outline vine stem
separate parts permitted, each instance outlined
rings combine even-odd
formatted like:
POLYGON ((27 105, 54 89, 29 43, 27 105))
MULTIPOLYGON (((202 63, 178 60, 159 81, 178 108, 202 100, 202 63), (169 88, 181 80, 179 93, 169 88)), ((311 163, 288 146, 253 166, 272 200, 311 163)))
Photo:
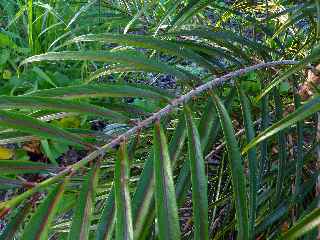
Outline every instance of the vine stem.
POLYGON ((0 203, 0 212, 3 212, 14 207, 29 196, 51 184, 58 181, 65 176, 73 173, 87 164, 93 161, 97 158, 105 155, 107 150, 113 148, 123 141, 123 140, 128 138, 142 129, 151 125, 151 124, 172 112, 179 106, 188 103, 193 98, 203 93, 208 90, 213 89, 224 84, 229 80, 233 78, 238 77, 250 72, 261 69, 269 68, 281 65, 294 65, 299 63, 299 61, 291 60, 281 60, 279 61, 273 61, 264 63, 260 63, 243 68, 229 73, 220 77, 214 78, 206 83, 197 87, 185 94, 173 100, 166 106, 157 112, 153 113, 150 117, 140 122, 135 126, 106 144, 91 153, 76 163, 65 168, 54 176, 39 183, 30 189, 16 197, 5 202, 0 203))

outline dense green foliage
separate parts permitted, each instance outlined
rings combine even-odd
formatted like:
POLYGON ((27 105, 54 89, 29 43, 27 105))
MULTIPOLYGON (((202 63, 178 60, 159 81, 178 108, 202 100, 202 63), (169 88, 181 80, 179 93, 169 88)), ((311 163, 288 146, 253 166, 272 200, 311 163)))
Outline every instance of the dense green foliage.
POLYGON ((19 239, 140 239, 298 239, 316 239, 320 222, 319 200, 320 138, 320 100, 318 82, 308 83, 310 99, 301 98, 298 90, 307 78, 304 70, 311 69, 317 74, 313 64, 319 64, 320 44, 320 0, 302 1, 270 0, 263 1, 153 0, 82 1, 52 0, 1 0, 0 6, 0 240, 19 239), (202 87, 219 77, 251 65, 282 60, 297 60, 288 62, 248 69, 238 72, 236 77, 228 76, 206 88, 202 87))

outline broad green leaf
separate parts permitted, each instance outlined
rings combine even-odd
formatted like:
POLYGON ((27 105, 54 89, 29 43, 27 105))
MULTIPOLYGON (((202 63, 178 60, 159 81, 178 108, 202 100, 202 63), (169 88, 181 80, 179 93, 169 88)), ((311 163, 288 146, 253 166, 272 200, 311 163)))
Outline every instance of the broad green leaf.
POLYGON ((85 178, 81 188, 77 203, 75 207, 70 231, 68 237, 69 240, 73 240, 78 239, 85 240, 89 239, 89 233, 91 222, 94 205, 95 201, 96 187, 98 179, 100 163, 96 163, 90 170, 85 178))
POLYGON ((56 98, 71 99, 78 98, 101 97, 139 97, 155 99, 160 99, 166 101, 168 101, 174 97, 166 91, 149 86, 144 85, 132 84, 100 84, 98 85, 83 85, 64 87, 55 88, 37 91, 33 93, 24 96, 32 96, 52 98, 56 98))
POLYGON ((28 58, 21 62, 20 66, 21 65, 34 62, 45 61, 73 60, 92 61, 98 61, 108 63, 114 63, 127 64, 133 66, 135 66, 139 69, 147 71, 161 73, 170 74, 175 76, 181 80, 189 80, 192 78, 191 75, 187 75, 183 72, 174 67, 160 62, 154 59, 145 57, 144 55, 135 53, 134 55, 131 51, 112 52, 106 51, 84 51, 80 52, 74 51, 64 51, 62 52, 50 52, 43 54, 33 56, 28 58))
POLYGON ((76 112, 91 115, 97 115, 105 117, 110 119, 121 120, 129 120, 126 116, 114 111, 87 103, 73 101, 69 101, 61 99, 56 99, 41 97, 37 97, 33 96, 31 97, 25 96, 27 97, 21 96, 16 97, 8 96, 0 96, 0 109, 20 108, 29 109, 47 109, 60 111, 71 112, 76 112))
POLYGON ((133 240, 133 228, 132 221, 131 202, 130 198, 129 185, 130 169, 128 159, 127 151, 125 142, 120 144, 120 148, 118 154, 118 158, 116 162, 114 177, 115 204, 116 214, 116 239, 119 240, 125 239, 129 240, 133 240))
MULTIPOLYGON (((250 239, 254 239, 254 228, 256 215, 257 203, 257 191, 258 187, 257 174, 257 162, 258 164, 257 156, 257 152, 256 148, 252 148, 248 153, 249 169, 249 184, 250 188, 249 207, 249 221, 250 239)), ((245 128, 246 137, 246 141, 249 142, 254 138, 255 134, 254 125, 252 119, 250 102, 240 85, 238 89, 241 103, 243 117, 245 128)))
POLYGON ((262 141, 272 136, 282 130, 294 124, 299 121, 304 120, 304 119, 320 110, 320 97, 314 97, 314 98, 310 100, 306 103, 297 109, 292 113, 291 113, 281 120, 277 122, 262 132, 256 137, 248 144, 247 144, 243 150, 243 153, 247 153, 251 148, 255 146, 262 141))
POLYGON ((27 202, 20 208, 14 209, 17 211, 15 215, 13 216, 5 227, 3 231, 0 236, 0 240, 13 240, 17 232, 23 223, 24 223, 25 219, 30 212, 32 208, 32 204, 31 202, 27 202))
POLYGON ((208 233, 208 202, 207 187, 208 183, 207 178, 205 172, 205 165, 201 145, 199 134, 190 109, 185 105, 185 114, 188 132, 188 146, 190 169, 191 173, 192 193, 193 212, 194 220, 195 232, 194 239, 204 240, 209 238, 208 233))
POLYGON ((89 42, 96 41, 100 42, 115 43, 122 45, 134 46, 135 47, 151 49, 157 50, 168 54, 173 55, 184 58, 189 60, 193 60, 201 66, 209 69, 213 68, 212 64, 200 55, 188 48, 184 47, 177 42, 173 42, 169 40, 163 40, 150 36, 143 35, 123 34, 118 34, 105 33, 101 34, 90 34, 77 37, 66 43, 89 42))
POLYGON ((226 143, 228 153, 229 157, 229 162, 231 170, 232 178, 232 182, 236 208, 236 212, 238 233, 238 239, 249 239, 248 211, 247 206, 246 194, 245 181, 244 169, 242 163, 242 159, 239 147, 237 141, 235 137, 234 131, 231 119, 228 113, 220 99, 214 94, 214 99, 219 116, 221 125, 224 135, 226 143))
POLYGON ((73 145, 77 144, 78 145, 82 145, 90 148, 94 147, 90 144, 86 143, 78 136, 60 128, 56 127, 52 125, 22 114, 16 113, 0 110, 0 125, 10 128, 16 129, 20 131, 33 134, 40 137, 52 139, 63 142, 73 145))
MULTIPOLYGON (((145 163, 133 198, 132 207, 133 212, 134 234, 134 239, 145 239, 142 237, 145 231, 149 230, 146 226, 150 227, 154 218, 155 214, 154 207, 154 180, 153 159, 154 155, 153 150, 150 153, 148 158, 145 163)), ((179 122, 177 126, 173 136, 170 141, 169 148, 170 158, 172 162, 172 167, 174 167, 177 160, 183 148, 186 135, 185 121, 182 114, 179 118, 179 122)))
POLYGON ((154 130, 154 164, 155 186, 155 198, 157 218, 157 222, 159 230, 159 235, 160 239, 174 239, 172 240, 180 239, 180 231, 177 206, 175 195, 174 185, 171 164, 167 143, 165 135, 163 130, 159 122, 156 122, 154 130))
POLYGON ((40 204, 35 213, 32 217, 30 221, 25 228, 21 240, 29 240, 31 235, 35 240, 47 240, 48 238, 49 230, 52 222, 58 210, 59 204, 62 198, 63 193, 65 188, 65 182, 58 185, 53 189, 45 199, 43 203, 40 204))
POLYGON ((19 174, 40 173, 46 173, 51 172, 56 170, 58 169, 50 165, 40 162, 25 161, 11 160, 0 160, 0 175, 19 174))

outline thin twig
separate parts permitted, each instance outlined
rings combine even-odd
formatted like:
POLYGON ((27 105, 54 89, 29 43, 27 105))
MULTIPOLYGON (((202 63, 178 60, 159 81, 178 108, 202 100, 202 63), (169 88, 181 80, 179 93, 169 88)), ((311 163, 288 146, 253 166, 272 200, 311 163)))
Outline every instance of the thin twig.
POLYGON ((57 181, 61 178, 66 175, 74 172, 83 167, 90 162, 94 161, 97 157, 105 155, 107 149, 110 149, 115 147, 124 139, 130 138, 129 137, 142 129, 147 127, 153 123, 157 120, 167 115, 175 110, 179 106, 185 104, 190 101, 193 97, 197 96, 208 90, 213 89, 224 84, 229 80, 233 78, 238 77, 245 74, 255 70, 268 68, 280 65, 294 65, 299 63, 299 61, 289 60, 283 60, 279 61, 274 61, 265 63, 261 63, 240 69, 229 73, 220 77, 212 79, 212 80, 200 86, 177 98, 172 101, 168 105, 152 115, 148 118, 142 121, 135 126, 119 136, 107 144, 94 151, 76 163, 67 167, 56 175, 44 181, 39 183, 33 188, 28 190, 17 197, 6 202, 0 203, 0 211, 5 209, 14 207, 24 199, 29 196, 33 193, 57 181))

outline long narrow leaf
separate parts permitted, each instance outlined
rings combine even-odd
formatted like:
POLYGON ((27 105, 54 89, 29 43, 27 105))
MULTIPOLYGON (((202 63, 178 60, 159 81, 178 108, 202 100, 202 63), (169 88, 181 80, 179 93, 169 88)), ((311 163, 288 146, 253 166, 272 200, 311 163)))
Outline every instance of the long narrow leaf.
POLYGON ((110 119, 121 120, 127 120, 126 116, 114 111, 87 103, 67 101, 67 100, 47 98, 41 97, 24 97, 20 96, 18 97, 4 96, 0 96, 0 109, 20 108, 29 109, 47 109, 60 111, 71 112, 75 112, 87 114, 92 115, 99 115, 110 119))
POLYGON ((312 53, 303 60, 298 64, 292 67, 288 70, 278 77, 277 77, 269 84, 268 85, 256 99, 259 100, 268 93, 276 86, 293 74, 303 69, 309 63, 318 59, 319 59, 320 47, 320 46, 318 46, 314 49, 313 49, 312 53))
POLYGON ((14 113, 6 111, 0 110, 0 125, 11 128, 19 130, 23 132, 30 133, 40 137, 52 139, 62 142, 68 143, 73 145, 76 144, 85 146, 92 147, 90 144, 86 143, 80 138, 76 135, 68 132, 67 131, 49 124, 22 114, 14 113))
POLYGON ((124 51, 119 52, 99 51, 87 51, 83 52, 71 51, 65 51, 63 52, 51 52, 30 57, 21 62, 20 66, 21 65, 34 62, 45 61, 71 60, 98 61, 112 63, 119 63, 124 64, 133 65, 142 70, 161 73, 170 74, 175 76, 181 80, 188 80, 192 77, 187 75, 183 72, 174 67, 146 57, 141 54, 132 54, 132 51, 128 52, 124 51))
POLYGON ((116 162, 114 178, 115 187, 114 192, 115 190, 115 198, 116 220, 116 239, 119 240, 125 239, 128 240, 132 240, 133 238, 132 214, 131 209, 131 203, 128 183, 130 174, 126 145, 125 142, 121 143, 118 155, 118 158, 116 162))
POLYGON ((303 120, 309 116, 310 116, 320 110, 320 97, 314 97, 314 98, 310 100, 295 111, 291 113, 284 118, 274 124, 262 132, 256 137, 248 144, 247 144, 243 150, 244 153, 248 152, 249 149, 255 146, 262 141, 272 136, 282 130, 294 124, 299 121, 303 120))
MULTIPOLYGON (((143 172, 142 172, 134 195, 132 208, 133 207, 134 234, 134 239, 144 239, 142 236, 147 229, 147 225, 149 228, 155 215, 154 208, 154 184, 153 157, 154 153, 152 151, 149 156, 144 165, 143 172)), ((169 149, 170 157, 172 164, 173 168, 182 150, 186 136, 186 132, 185 121, 182 114, 179 118, 179 123, 171 140, 170 139, 169 149)))
POLYGON ((166 91, 153 87, 144 85, 132 84, 110 84, 88 85, 83 85, 63 87, 48 89, 44 90, 40 90, 27 95, 28 96, 32 96, 52 98, 58 98, 71 99, 78 98, 101 97, 139 97, 155 99, 159 99, 167 101, 174 97, 166 91))
POLYGON ((289 231, 284 234, 281 239, 291 240, 292 239, 297 239, 303 235, 310 231, 316 227, 320 225, 320 208, 316 208, 316 209, 311 212, 311 213, 304 217, 296 223, 293 227, 289 229, 289 231))
POLYGON ((79 239, 84 240, 89 239, 89 234, 90 226, 93 210, 94 205, 96 188, 99 171, 99 164, 95 164, 87 175, 83 183, 78 199, 78 201, 75 207, 75 213, 74 213, 70 231, 68 237, 69 240, 79 239))
POLYGON ((144 48, 148 48, 158 50, 162 52, 189 59, 193 60, 201 66, 211 69, 213 67, 212 64, 200 55, 192 51, 191 49, 185 48, 177 42, 173 42, 168 40, 163 40, 152 37, 153 36, 136 35, 103 33, 104 34, 91 34, 80 36, 70 40, 70 43, 83 42, 90 42, 95 41, 104 42, 111 43, 109 42, 117 43, 122 45, 126 45, 144 48))
MULTIPOLYGON (((115 222, 115 195, 114 184, 111 189, 107 199, 104 205, 104 206, 100 219, 97 229, 97 233, 96 238, 98 240, 107 240, 112 239, 115 222)), ((134 151, 136 150, 137 144, 139 141, 139 135, 137 135, 137 137, 130 144, 128 148, 128 157, 129 161, 133 160, 134 151)))
POLYGON ((246 197, 245 178, 244 171, 242 163, 242 159, 239 147, 235 137, 234 131, 231 120, 228 113, 220 99, 214 95, 214 98, 216 105, 217 110, 219 114, 221 124, 226 142, 229 158, 230 165, 232 176, 232 181, 234 194, 236 205, 236 209, 238 232, 238 239, 249 239, 249 230, 248 221, 247 202, 246 197))
POLYGON ((115 222, 115 198, 114 187, 112 187, 105 204, 104 207, 103 211, 101 215, 97 230, 97 234, 96 239, 99 240, 107 240, 112 239, 115 222))
POLYGON ((51 171, 57 170, 58 169, 54 167, 44 163, 38 162, 27 161, 7 160, 0 160, 0 175, 18 174, 37 173, 47 173, 51 171))
POLYGON ((187 127, 188 131, 188 147, 190 167, 191 174, 192 190, 193 213, 194 219, 195 230, 195 234, 194 238, 201 240, 209 239, 208 232, 208 207, 207 184, 207 178, 205 172, 204 158, 203 157, 199 134, 195 123, 192 116, 191 111, 188 107, 185 107, 185 111, 187 127))
MULTIPOLYGON (((249 207, 250 205, 249 214, 249 221, 250 239, 254 239, 254 229, 256 213, 257 189, 257 152, 256 148, 251 148, 248 154, 249 168, 249 174, 250 196, 249 207)), ((240 86, 239 91, 240 99, 241 103, 244 122, 247 142, 249 142, 254 138, 255 134, 254 125, 252 120, 250 103, 248 98, 240 86)))
POLYGON ((51 224, 56 213, 57 213, 60 201, 61 201, 65 186, 65 181, 64 183, 57 185, 49 194, 46 198, 44 202, 37 208, 37 210, 24 230, 23 234, 21 239, 26 240, 30 239, 30 236, 37 240, 44 240, 48 239, 48 235, 51 224))
POLYGON ((24 204, 24 206, 18 209, 17 210, 16 208, 17 212, 10 220, 7 225, 4 229, 0 236, 0 240, 13 240, 16 234, 19 229, 32 208, 32 206, 31 202, 28 202, 24 204))
POLYGON ((175 195, 172 171, 170 158, 166 138, 164 132, 159 122, 155 124, 154 137, 154 164, 155 186, 155 200, 156 204, 157 220, 159 231, 159 235, 160 239, 171 239, 173 240, 180 239, 180 229, 179 225, 177 205, 175 195))

